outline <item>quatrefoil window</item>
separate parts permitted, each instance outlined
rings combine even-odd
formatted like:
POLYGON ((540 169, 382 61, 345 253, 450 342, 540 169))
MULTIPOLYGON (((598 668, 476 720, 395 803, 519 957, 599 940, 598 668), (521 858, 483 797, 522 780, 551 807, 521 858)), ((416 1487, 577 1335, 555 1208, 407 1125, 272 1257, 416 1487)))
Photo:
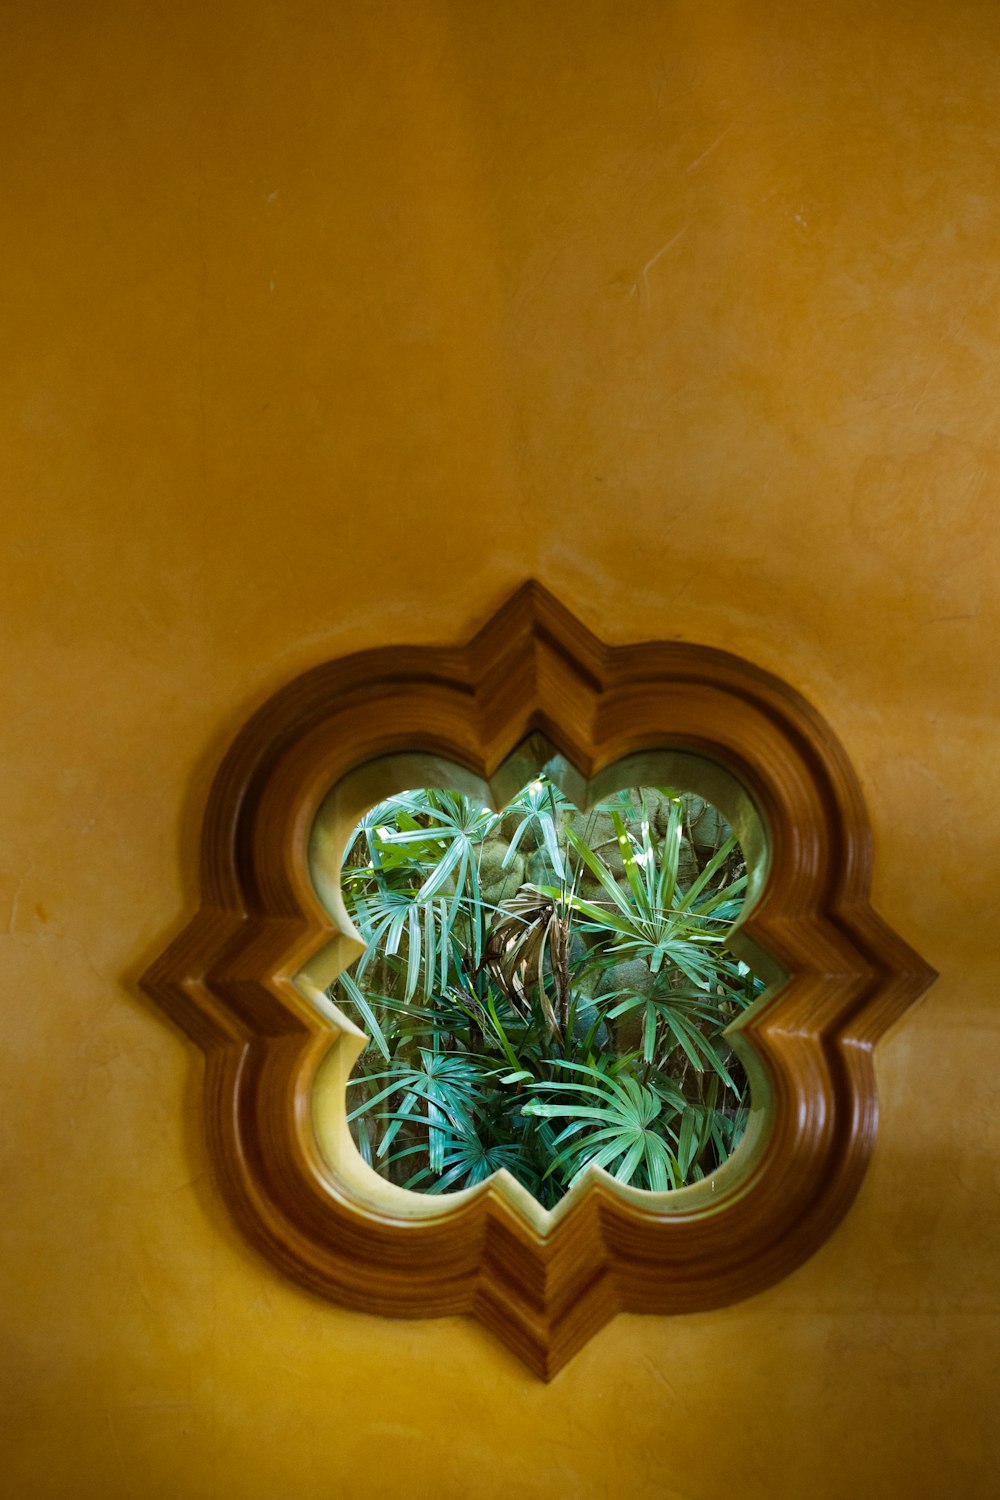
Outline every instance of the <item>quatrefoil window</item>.
POLYGON ((206 1123, 221 1190, 248 1237, 291 1277, 347 1307, 401 1317, 465 1313, 477 1318, 546 1379, 617 1311, 668 1313, 722 1305, 768 1286, 804 1260, 830 1233, 856 1194, 873 1144, 877 1115, 872 1049, 877 1039, 928 986, 933 973, 870 907, 870 835, 856 779, 829 727, 781 681, 726 653, 672 642, 607 648, 537 584, 526 584, 464 648, 386 648, 331 662, 290 683, 248 722, 222 764, 212 788, 202 833, 201 908, 144 976, 143 985, 206 1051, 206 1123), (500 807, 555 757, 564 768, 563 791, 581 808, 624 785, 683 785, 722 807, 760 876, 733 946, 771 986, 746 1013, 735 1041, 752 1083, 753 1110, 745 1141, 724 1167, 680 1191, 649 1192, 595 1171, 582 1177, 551 1213, 505 1172, 443 1197, 416 1193, 379 1179, 363 1162, 348 1129, 348 1079, 365 1037, 328 998, 327 988, 358 955, 338 886, 340 855, 357 818, 381 798, 420 784, 457 787, 500 807))
MULTIPOLYGON (((343 1033, 347 1015, 368 1037, 348 1083, 350 1133, 366 1163, 393 1184, 434 1194, 476 1186, 497 1172, 507 1173, 549 1210, 591 1169, 604 1169, 616 1181, 663 1193, 715 1175, 739 1145, 750 1116, 750 1087, 733 1029, 760 997, 765 984, 732 948, 738 920, 763 883, 764 838, 751 808, 717 771, 681 755, 628 760, 599 779, 622 784, 581 811, 562 788, 571 771, 557 754, 498 811, 488 807, 489 788, 410 787, 374 804, 351 830, 337 868, 338 808, 373 786, 371 770, 341 786, 320 811, 312 841, 313 876, 321 893, 339 891, 363 951, 329 986, 343 1033), (663 784, 668 777, 699 775, 729 793, 757 860, 752 870, 726 815, 701 795, 663 784), (633 785, 639 774, 660 784, 633 785)), ((348 1153, 341 1101, 334 1090, 318 1129, 320 1143, 336 1161, 348 1153)), ((382 778, 444 774, 444 769, 409 755, 380 765, 382 778)), ((448 779, 469 781, 456 766, 448 779)))

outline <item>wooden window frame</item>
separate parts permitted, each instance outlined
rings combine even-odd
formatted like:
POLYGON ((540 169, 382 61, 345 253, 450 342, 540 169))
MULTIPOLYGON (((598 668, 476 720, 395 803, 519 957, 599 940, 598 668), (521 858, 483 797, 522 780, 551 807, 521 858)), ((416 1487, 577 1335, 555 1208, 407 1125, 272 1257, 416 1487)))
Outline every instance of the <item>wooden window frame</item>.
POLYGON ((379 648, 328 663, 291 682, 251 718, 226 755, 210 791, 201 844, 201 904, 195 916, 143 976, 142 986, 206 1052, 205 1122, 220 1189, 246 1236, 277 1266, 307 1288, 351 1308, 399 1317, 469 1314, 479 1319, 543 1378, 550 1377, 616 1312, 685 1313, 731 1303, 771 1285, 805 1260, 828 1236, 854 1199, 871 1152, 877 1123, 873 1044, 931 984, 935 974, 870 906, 871 838, 858 781, 828 725, 792 688, 734 655, 686 643, 605 646, 537 583, 525 584, 464 648, 379 648), (664 753, 686 757, 708 783, 741 788, 767 841, 767 876, 740 929, 740 942, 783 974, 739 1027, 737 1047, 752 1073, 755 1110, 751 1138, 709 1182, 667 1194, 643 1193, 592 1172, 553 1214, 533 1213, 507 1180, 437 1198, 365 1187, 375 1175, 322 1146, 316 1109, 345 1113, 343 1085, 361 1039, 323 999, 320 985, 355 956, 316 891, 314 830, 333 789, 387 757, 412 754, 448 762, 488 785, 557 753, 571 765, 584 789, 621 762, 664 753))

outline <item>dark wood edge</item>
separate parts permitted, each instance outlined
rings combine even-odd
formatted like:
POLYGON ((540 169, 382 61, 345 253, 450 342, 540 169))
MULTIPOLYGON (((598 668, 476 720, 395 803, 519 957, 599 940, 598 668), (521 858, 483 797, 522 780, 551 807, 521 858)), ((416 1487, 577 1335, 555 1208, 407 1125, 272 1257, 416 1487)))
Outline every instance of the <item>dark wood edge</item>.
POLYGON ((524 585, 464 648, 382 648, 325 664, 290 683, 249 720, 224 760, 210 793, 201 846, 201 908, 142 978, 143 987, 207 1053, 206 1116, 211 1149, 223 1194, 250 1241, 300 1284, 350 1307, 401 1317, 466 1313, 477 1317, 542 1377, 548 1378, 616 1312, 683 1312, 726 1304, 769 1286, 807 1258, 839 1222, 859 1188, 878 1122, 872 1046, 933 981, 933 971, 876 915, 869 902, 871 847, 858 782, 826 723, 798 694, 769 674, 722 651, 674 642, 606 647, 536 582, 524 585), (635 1194, 599 1175, 545 1234, 521 1215, 494 1183, 415 1222, 359 1200, 321 1160, 311 1125, 312 1078, 338 1036, 301 998, 292 979, 333 934, 310 883, 306 854, 311 823, 330 786, 374 757, 413 749, 444 757, 488 780, 519 744, 540 733, 586 778, 628 756, 659 747, 686 750, 722 765, 746 787, 768 829, 771 859, 767 886, 744 926, 745 937, 774 957, 790 977, 743 1028, 743 1042, 770 1096, 757 1150, 740 1170, 718 1174, 718 1193, 635 1194))

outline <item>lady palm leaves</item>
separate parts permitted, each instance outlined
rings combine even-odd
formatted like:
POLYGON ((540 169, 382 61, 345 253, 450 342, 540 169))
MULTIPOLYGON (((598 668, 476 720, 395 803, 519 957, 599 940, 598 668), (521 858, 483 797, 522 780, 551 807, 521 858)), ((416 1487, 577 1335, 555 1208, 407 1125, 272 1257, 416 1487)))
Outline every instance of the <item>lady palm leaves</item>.
POLYGON ((563 853, 560 847, 557 823, 558 810, 569 806, 567 801, 552 783, 538 778, 527 785, 509 805, 510 812, 520 817, 501 865, 506 869, 513 860, 524 837, 534 829, 540 836, 540 840, 556 877, 561 880, 565 877, 563 853))
POLYGON ((477 965, 481 956, 482 923, 474 919, 479 902, 478 855, 483 842, 497 823, 496 815, 460 794, 427 790, 405 793, 371 810, 358 825, 347 848, 352 853, 358 834, 365 834, 369 862, 344 868, 344 895, 352 918, 367 946, 354 971, 359 981, 376 958, 392 959, 405 953, 405 999, 411 999, 420 985, 426 999, 447 984, 451 963, 451 946, 457 924, 466 915, 473 917, 470 926, 477 965))
POLYGON ((344 855, 344 900, 366 948, 352 971, 339 976, 334 995, 365 1027, 373 1043, 360 1060, 349 1119, 361 1153, 403 1185, 438 1192, 479 1182, 504 1166, 549 1206, 588 1167, 603 1167, 622 1181, 657 1190, 680 1186, 726 1159, 742 1133, 744 1081, 721 1036, 727 1021, 755 997, 760 984, 725 951, 726 932, 739 912, 746 880, 733 839, 727 838, 692 877, 692 854, 684 842, 686 803, 673 793, 652 792, 655 825, 645 793, 623 792, 597 807, 585 824, 552 784, 539 777, 499 815, 456 793, 424 789, 389 799, 362 818, 344 855), (492 904, 483 897, 479 867, 520 871, 526 854, 536 880, 492 904), (618 842, 615 872, 577 828, 589 833, 600 822, 603 853, 618 842), (611 1038, 626 1039, 624 1056, 616 1055, 611 1038), (630 965, 625 985, 614 973, 630 965))
POLYGON ((429 1132, 427 1143, 431 1170, 441 1172, 443 1165, 446 1134, 452 1129, 461 1131, 482 1095, 482 1077, 472 1058, 451 1056, 420 1049, 418 1067, 397 1066, 387 1071, 363 1076, 349 1082, 371 1084, 391 1080, 348 1115, 348 1121, 370 1110, 377 1104, 401 1095, 397 1113, 384 1111, 381 1118, 390 1122, 379 1144, 376 1155, 380 1157, 386 1154, 404 1123, 422 1119, 429 1132), (426 1106, 427 1114, 421 1117, 415 1113, 420 1102, 426 1106))
POLYGON ((676 1140, 676 1133, 668 1121, 684 1110, 684 1099, 677 1089, 665 1081, 657 1088, 626 1074, 616 1078, 578 1064, 562 1063, 562 1067, 573 1069, 591 1082, 548 1082, 544 1090, 574 1096, 556 1103, 534 1098, 524 1106, 523 1114, 570 1120, 553 1141, 556 1151, 547 1173, 568 1168, 571 1173, 570 1184, 588 1167, 603 1167, 619 1180, 628 1184, 641 1175, 646 1180, 641 1184, 659 1192, 680 1185, 683 1180, 677 1159, 667 1144, 667 1137, 676 1140))
MULTIPOLYGON (((519 1162, 519 1149, 516 1142, 510 1141, 486 1145, 481 1141, 472 1122, 467 1120, 462 1128, 449 1132, 442 1150, 438 1177, 434 1178, 434 1169, 430 1166, 422 1168, 406 1181, 405 1186, 412 1189, 424 1186, 427 1192, 439 1193, 458 1186, 472 1186, 485 1180, 503 1167, 517 1175, 519 1162)), ((409 1149, 419 1151, 420 1147, 409 1149)))
MULTIPOLYGON (((585 918, 583 929, 603 939, 595 963, 607 955, 644 960, 655 977, 667 961, 695 984, 709 980, 719 968, 719 954, 728 924, 714 914, 722 898, 717 890, 705 895, 710 880, 722 867, 736 845, 732 835, 687 892, 681 892, 677 883, 681 833, 679 817, 672 810, 658 863, 647 817, 642 819, 638 841, 626 827, 618 811, 611 813, 628 883, 627 890, 617 883, 604 861, 570 828, 565 835, 585 867, 611 899, 598 903, 572 894, 567 904, 585 918)), ((725 899, 730 900, 745 884, 745 875, 725 888, 725 899)))
POLYGON ((530 1010, 529 985, 535 983, 539 1003, 553 1038, 561 1034, 559 1018, 546 989, 544 963, 548 954, 558 1004, 565 1022, 569 991, 568 948, 568 923, 552 898, 527 890, 501 903, 492 922, 485 950, 485 960, 503 992, 522 1014, 530 1010))
MULTIPOLYGON (((652 1064, 664 1046, 668 1057, 677 1047, 697 1072, 712 1071, 735 1093, 739 1092, 718 1049, 710 1038, 708 1032, 719 1027, 719 997, 712 997, 702 991, 672 989, 661 986, 648 996, 628 995, 608 1012, 609 1019, 614 1020, 635 1010, 642 1010, 644 1062, 652 1064)), ((735 1005, 742 1002, 741 996, 734 998, 735 1005)))

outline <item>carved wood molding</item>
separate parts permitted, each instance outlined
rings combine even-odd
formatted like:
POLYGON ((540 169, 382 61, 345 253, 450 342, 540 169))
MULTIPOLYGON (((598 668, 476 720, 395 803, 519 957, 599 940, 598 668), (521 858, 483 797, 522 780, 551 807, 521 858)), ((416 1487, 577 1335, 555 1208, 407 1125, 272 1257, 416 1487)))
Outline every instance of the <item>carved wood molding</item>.
POLYGON ((800 696, 776 678, 727 653, 686 644, 603 645, 538 584, 528 583, 463 648, 381 648, 325 664, 291 683, 250 719, 225 758, 210 793, 201 846, 201 906, 186 928, 144 974, 143 987, 205 1051, 207 1130, 222 1192, 248 1238, 298 1283, 349 1307, 401 1317, 470 1313, 547 1379, 617 1311, 667 1313, 709 1308, 740 1299, 773 1283, 812 1254, 845 1213, 859 1186, 873 1143, 878 1113, 871 1053, 876 1040, 931 983, 934 973, 870 907, 870 832, 856 779, 829 727, 800 696), (321 1152, 312 1116, 316 1075, 343 1048, 342 1079, 361 1043, 314 1004, 296 978, 337 935, 309 876, 309 832, 330 789, 360 766, 392 753, 419 751, 465 768, 486 782, 531 736, 542 737, 588 781, 617 762, 652 750, 684 751, 728 773, 745 789, 767 832, 767 882, 742 926, 742 938, 787 974, 747 1016, 736 1042, 755 1082, 753 1137, 710 1182, 669 1194, 638 1193, 594 1172, 551 1215, 526 1213, 508 1180, 421 1202, 419 1214, 358 1188, 358 1171, 339 1172, 321 1152))

